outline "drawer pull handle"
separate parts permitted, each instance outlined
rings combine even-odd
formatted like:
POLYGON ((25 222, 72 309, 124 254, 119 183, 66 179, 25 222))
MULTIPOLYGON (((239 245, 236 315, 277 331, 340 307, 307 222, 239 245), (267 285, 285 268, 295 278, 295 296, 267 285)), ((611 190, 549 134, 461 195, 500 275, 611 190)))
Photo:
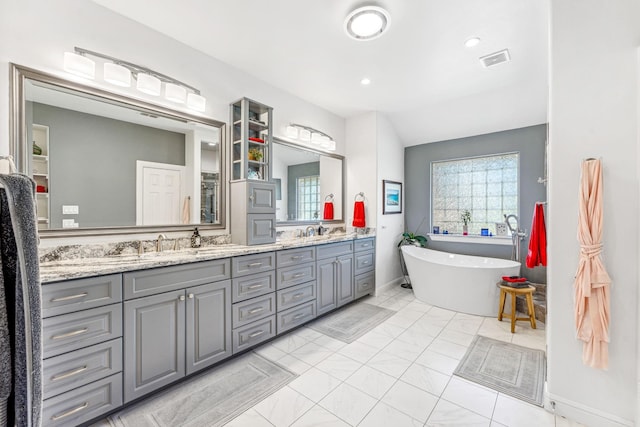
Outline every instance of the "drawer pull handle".
POLYGON ((55 375, 51 377, 51 382, 60 380, 65 379, 83 372, 89 368, 85 364, 85 366, 80 367, 66 372, 61 374, 55 375))
POLYGON ((365 265, 369 264, 369 261, 365 261, 364 260, 363 265, 365 265))
POLYGON ((260 331, 255 332, 249 335, 248 338, 251 339, 255 338, 263 334, 264 332, 264 330, 260 330, 260 331))
POLYGON ((51 339, 54 340, 72 337, 86 333, 86 332, 90 329, 86 327, 81 329, 80 329, 70 332, 53 336, 51 339))
POLYGON ((293 275, 292 279, 295 279, 305 276, 305 273, 297 273, 293 275))
POLYGON ((248 287, 247 289, 252 290, 260 289, 264 287, 264 285, 262 284, 258 284, 249 286, 248 287))
POLYGON ((299 299, 303 297, 304 295, 304 293, 299 293, 292 295, 292 297, 291 298, 295 300, 295 299, 299 299))
POLYGON ((369 283, 367 282, 368 283, 363 283, 359 286, 364 289, 365 288, 369 287, 369 283))
POLYGON ((296 315, 295 315, 292 320, 294 321, 308 316, 308 314, 305 314, 301 313, 296 315))
POLYGON ((254 262, 256 263, 252 263, 248 264, 248 267, 252 268, 257 267, 258 267, 262 266, 262 262, 254 262))
POLYGON ((82 298, 87 296, 88 295, 87 291, 79 294, 62 297, 59 297, 51 299, 50 302, 63 302, 77 299, 82 298))
POLYGON ((188 294, 188 298, 191 299, 195 298, 194 297, 194 295, 195 294, 192 293, 188 294))
POLYGON ((65 412, 51 417, 52 420, 55 421, 59 420, 74 414, 81 411, 89 406, 89 402, 84 402, 84 403, 77 407, 65 412))
POLYGON ((368 242, 367 244, 362 244, 362 247, 368 247, 369 246, 368 242))
POLYGON ((291 259, 294 260, 299 260, 303 258, 303 256, 297 255, 296 256, 292 256, 291 259))
POLYGON ((264 310, 264 308, 263 307, 259 307, 248 311, 248 314, 251 315, 256 314, 264 310))

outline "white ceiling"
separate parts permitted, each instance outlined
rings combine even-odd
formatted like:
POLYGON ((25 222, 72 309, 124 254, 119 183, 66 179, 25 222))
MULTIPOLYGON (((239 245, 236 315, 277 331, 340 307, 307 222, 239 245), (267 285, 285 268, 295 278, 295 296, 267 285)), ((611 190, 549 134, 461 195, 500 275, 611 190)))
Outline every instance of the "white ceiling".
POLYGON ((356 0, 221 0, 95 0, 93 1, 247 72, 273 85, 346 118, 368 111, 380 111, 390 119, 403 143, 409 145, 542 123, 546 121, 548 46, 548 13, 545 0, 388 0, 364 3, 356 0), (375 4, 385 7, 391 15, 391 28, 382 37, 368 42, 353 41, 343 31, 343 21, 348 12, 363 4, 375 4), (478 57, 509 48, 512 61, 487 69, 483 68, 478 57), (475 48, 464 48, 464 40, 476 35, 483 40, 475 48), (371 86, 362 86, 359 82, 365 75, 371 79, 371 86))

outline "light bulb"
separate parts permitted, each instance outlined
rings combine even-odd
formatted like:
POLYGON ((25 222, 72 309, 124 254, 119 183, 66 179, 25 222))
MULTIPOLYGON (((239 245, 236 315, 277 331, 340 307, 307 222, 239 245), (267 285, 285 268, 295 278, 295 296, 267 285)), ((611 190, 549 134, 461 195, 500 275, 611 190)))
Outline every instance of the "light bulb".
POLYGON ((103 69, 103 77, 105 81, 114 85, 125 87, 131 87, 131 71, 125 67, 118 64, 112 63, 105 63, 103 69))
POLYGON ((73 74, 86 78, 90 79, 94 79, 95 75, 95 62, 87 57, 71 52, 64 52, 64 64, 63 66, 64 70, 73 74))
POLYGON ((137 76, 137 82, 136 86, 138 90, 144 93, 155 96, 159 96, 161 92, 161 81, 157 78, 149 74, 139 73, 137 76))

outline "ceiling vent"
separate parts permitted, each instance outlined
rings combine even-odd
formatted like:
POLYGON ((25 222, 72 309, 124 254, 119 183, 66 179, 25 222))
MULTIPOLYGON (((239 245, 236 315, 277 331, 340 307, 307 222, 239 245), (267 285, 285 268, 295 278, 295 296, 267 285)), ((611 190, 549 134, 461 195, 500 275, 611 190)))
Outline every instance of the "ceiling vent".
POLYGON ((508 49, 505 49, 479 58, 481 62, 485 68, 491 67, 505 62, 509 62, 511 59, 509 54, 508 49))

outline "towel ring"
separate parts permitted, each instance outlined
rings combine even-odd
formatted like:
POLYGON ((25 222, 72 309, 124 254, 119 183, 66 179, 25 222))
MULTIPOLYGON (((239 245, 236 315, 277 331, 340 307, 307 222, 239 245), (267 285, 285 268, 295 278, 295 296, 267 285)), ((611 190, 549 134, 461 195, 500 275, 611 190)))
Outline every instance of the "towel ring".
POLYGON ((328 195, 327 195, 324 200, 325 201, 330 201, 332 202, 334 198, 334 194, 332 193, 328 195))
POLYGON ((362 192, 360 192, 356 194, 354 198, 354 201, 358 201, 358 198, 359 196, 362 197, 362 201, 366 200, 365 199, 364 193, 362 192))

